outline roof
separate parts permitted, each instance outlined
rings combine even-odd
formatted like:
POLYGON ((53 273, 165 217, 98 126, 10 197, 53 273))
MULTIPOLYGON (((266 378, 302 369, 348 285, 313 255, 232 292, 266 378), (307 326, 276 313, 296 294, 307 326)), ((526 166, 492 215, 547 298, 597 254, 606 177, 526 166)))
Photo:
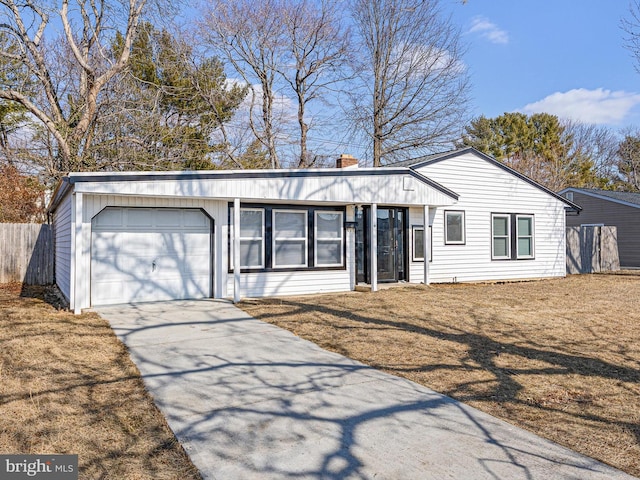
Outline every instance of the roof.
POLYGON ((503 163, 488 155, 472 147, 466 147, 428 155, 391 164, 385 168, 402 167, 407 167, 412 169, 416 169, 448 159, 471 153, 511 174, 568 205, 573 210, 578 212, 582 210, 580 206, 570 201, 564 197, 542 185, 523 174, 509 167, 503 163))
POLYGON ((264 181, 264 180, 305 178, 314 179, 328 179, 339 177, 346 179, 367 178, 395 177, 400 178, 408 176, 444 195, 449 198, 457 201, 459 196, 451 190, 412 169, 404 167, 381 168, 334 168, 310 169, 222 170, 176 171, 107 172, 92 172, 70 173, 61 180, 52 197, 48 211, 53 212, 70 189, 74 189, 76 184, 99 184, 106 185, 112 183, 117 184, 143 182, 190 181, 212 180, 216 181, 247 180, 264 181))
POLYGON ((570 187, 559 192, 561 195, 570 192, 580 193, 607 201, 608 201, 637 208, 640 208, 640 193, 594 189, 576 188, 570 187))

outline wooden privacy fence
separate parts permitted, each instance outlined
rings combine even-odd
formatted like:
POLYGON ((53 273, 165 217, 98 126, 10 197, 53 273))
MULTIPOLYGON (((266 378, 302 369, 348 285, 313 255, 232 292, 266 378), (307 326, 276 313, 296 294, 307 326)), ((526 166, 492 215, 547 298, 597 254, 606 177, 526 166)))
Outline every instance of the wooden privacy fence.
POLYGON ((53 283, 53 248, 52 229, 50 225, 44 224, 0 224, 0 283, 17 282, 33 285, 44 285, 53 283))
POLYGON ((566 231, 566 251, 567 273, 571 274, 590 273, 620 270, 617 240, 617 226, 582 226, 580 227, 568 227, 566 231))

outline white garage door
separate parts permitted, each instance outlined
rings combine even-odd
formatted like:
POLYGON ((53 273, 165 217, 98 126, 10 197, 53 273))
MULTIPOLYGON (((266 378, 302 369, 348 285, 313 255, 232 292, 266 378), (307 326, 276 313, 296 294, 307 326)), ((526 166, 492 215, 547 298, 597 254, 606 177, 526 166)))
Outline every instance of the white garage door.
POLYGON ((96 305, 164 300, 206 298, 211 296, 211 221, 201 210, 195 209, 107 207, 92 219, 91 264, 91 304, 96 305))

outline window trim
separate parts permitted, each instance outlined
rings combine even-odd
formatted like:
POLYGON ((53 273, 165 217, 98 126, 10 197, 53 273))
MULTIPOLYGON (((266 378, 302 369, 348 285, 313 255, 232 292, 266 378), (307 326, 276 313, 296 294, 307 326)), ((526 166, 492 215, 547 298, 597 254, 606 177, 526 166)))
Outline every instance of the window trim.
POLYGON ((272 208, 271 216, 272 215, 272 266, 273 269, 291 268, 308 268, 309 262, 309 230, 308 226, 309 220, 309 210, 278 208, 272 208), (304 215, 304 237, 286 238, 277 238, 276 223, 276 213, 290 213, 304 215), (291 243, 297 243, 304 242, 304 264, 292 264, 278 265, 276 262, 276 242, 291 243))
POLYGON ((497 261, 520 260, 535 260, 535 214, 517 213, 491 213, 491 246, 491 259, 497 261), (497 217, 507 218, 508 230, 508 236, 499 236, 508 239, 508 256, 494 256, 494 240, 496 236, 494 233, 494 218, 497 217), (531 218, 531 233, 530 237, 532 242, 532 255, 520 255, 518 249, 518 239, 520 238, 518 230, 518 218, 531 218))
MULTIPOLYGON (((424 262, 424 256, 422 251, 418 256, 417 254, 416 245, 416 233, 420 231, 423 232, 423 243, 424 241, 424 225, 412 225, 411 228, 412 233, 411 238, 412 262, 424 262)), ((429 238, 430 242, 429 247, 429 262, 432 262, 433 258, 433 244, 432 225, 429 225, 429 238)))
POLYGON ((535 222, 533 214, 516 214, 515 217, 516 233, 515 237, 516 253, 516 259, 535 259, 535 222), (531 255, 521 255, 519 249, 519 242, 520 238, 531 238, 531 255), (520 235, 519 228, 519 219, 524 218, 530 219, 531 223, 531 234, 526 236, 520 235))
POLYGON ((313 232, 314 256, 313 260, 316 267, 340 267, 344 265, 345 239, 344 212, 339 210, 322 210, 318 209, 313 211, 313 226, 314 230, 313 232), (341 227, 339 232, 341 236, 335 237, 321 238, 318 234, 317 225, 318 227, 318 214, 337 214, 341 216, 339 222, 341 227), (340 263, 329 264, 319 263, 317 254, 318 250, 318 241, 339 241, 340 263))
POLYGON ((512 214, 495 213, 491 213, 491 260, 512 260, 512 241, 511 218, 512 214), (507 251, 505 256, 496 256, 494 247, 495 243, 496 235, 494 232, 494 218, 506 218, 507 222, 507 234, 497 236, 500 238, 507 238, 507 251))
MULTIPOLYGON (((262 237, 243 237, 240 235, 241 229, 239 225, 239 229, 240 243, 244 240, 261 240, 261 255, 262 261, 261 265, 240 265, 240 269, 264 269, 266 260, 265 256, 266 250, 265 243, 265 210, 260 208, 248 207, 241 207, 239 212, 246 211, 257 211, 261 213, 261 229, 262 237)), ((231 242, 232 247, 234 242, 231 242)))
POLYGON ((445 210, 443 215, 444 221, 444 229, 445 245, 466 245, 466 226, 465 211, 461 210, 445 210), (461 240, 449 240, 448 235, 448 227, 447 218, 449 214, 461 215, 461 240))

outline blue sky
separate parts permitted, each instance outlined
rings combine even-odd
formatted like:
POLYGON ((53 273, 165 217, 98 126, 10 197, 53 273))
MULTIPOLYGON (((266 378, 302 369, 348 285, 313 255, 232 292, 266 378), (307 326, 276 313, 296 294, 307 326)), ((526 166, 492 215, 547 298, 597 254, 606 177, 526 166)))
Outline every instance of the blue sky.
POLYGON ((444 6, 451 10, 453 22, 461 28, 468 50, 464 60, 469 70, 472 84, 473 114, 494 117, 506 112, 520 111, 527 114, 542 111, 590 123, 602 124, 618 129, 628 126, 640 126, 640 75, 636 71, 631 53, 624 47, 626 33, 620 28, 621 18, 630 16, 628 0, 468 0, 465 5, 459 0, 445 0, 444 6))

